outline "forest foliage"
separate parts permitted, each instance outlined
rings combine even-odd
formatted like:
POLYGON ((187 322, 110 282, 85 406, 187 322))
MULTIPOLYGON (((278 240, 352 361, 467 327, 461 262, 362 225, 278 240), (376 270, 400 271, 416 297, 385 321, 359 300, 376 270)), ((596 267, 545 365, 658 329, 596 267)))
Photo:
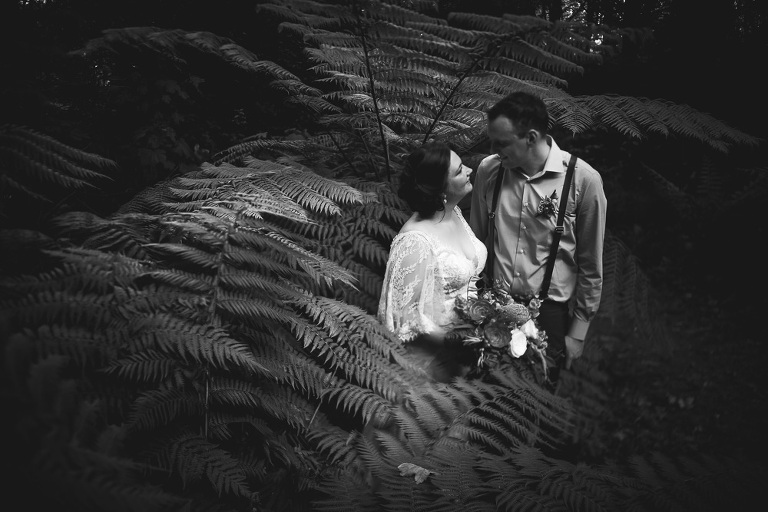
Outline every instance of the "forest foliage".
POLYGON ((449 140, 468 163, 486 153, 484 111, 508 91, 529 89, 543 97, 552 113, 552 133, 602 171, 610 203, 630 202, 635 172, 680 222, 735 210, 766 195, 765 170, 749 158, 761 140, 689 105, 608 91, 587 95, 569 94, 569 82, 621 57, 627 48, 652 42, 651 32, 588 22, 577 13, 551 21, 542 16, 439 11, 433 1, 275 1, 256 3, 257 23, 274 28, 270 60, 230 37, 205 30, 123 25, 66 51, 94 94, 81 108, 94 126, 117 119, 127 139, 114 146, 94 132, 95 152, 25 125, 2 126, 2 318, 6 439, 16 440, 4 464, 15 470, 11 483, 33 505, 68 506, 73 510, 659 510, 714 510, 750 499, 761 470, 726 455, 640 453, 620 460, 605 452, 599 432, 605 406, 600 346, 617 336, 659 344, 666 340, 649 280, 633 250, 631 209, 618 207, 606 243, 604 301, 587 356, 563 382, 567 398, 543 388, 523 361, 478 379, 458 379, 448 385, 432 381, 374 316, 390 242, 409 213, 394 191, 405 154, 431 137, 449 140), (586 445, 590 463, 567 454, 576 439, 586 445), (117 205, 111 200, 126 184, 142 189, 117 205), (136 154, 120 163, 106 155, 131 148, 136 154), (669 147, 666 161, 647 149, 669 147))

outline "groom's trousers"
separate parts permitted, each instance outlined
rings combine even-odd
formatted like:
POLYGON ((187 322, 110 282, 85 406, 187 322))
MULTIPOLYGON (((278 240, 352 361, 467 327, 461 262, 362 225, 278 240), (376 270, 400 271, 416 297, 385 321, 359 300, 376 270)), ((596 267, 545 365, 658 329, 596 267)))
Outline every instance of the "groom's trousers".
POLYGON ((563 302, 559 302, 549 299, 545 299, 540 306, 538 319, 536 319, 539 325, 547 334, 547 346, 546 353, 553 361, 553 365, 552 378, 557 378, 558 370, 564 367, 566 353, 565 348, 565 336, 567 332, 570 317, 568 304, 563 302))

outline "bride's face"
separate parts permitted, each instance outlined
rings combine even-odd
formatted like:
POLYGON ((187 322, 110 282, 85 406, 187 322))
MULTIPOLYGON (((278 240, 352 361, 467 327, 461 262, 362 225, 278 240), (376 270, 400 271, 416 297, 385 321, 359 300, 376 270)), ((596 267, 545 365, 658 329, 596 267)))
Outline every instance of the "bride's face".
POLYGON ((470 176, 473 170, 462 163, 461 159, 455 152, 451 151, 451 158, 448 170, 447 181, 445 192, 447 199, 455 201, 459 200, 472 191, 472 185, 470 181, 470 176))

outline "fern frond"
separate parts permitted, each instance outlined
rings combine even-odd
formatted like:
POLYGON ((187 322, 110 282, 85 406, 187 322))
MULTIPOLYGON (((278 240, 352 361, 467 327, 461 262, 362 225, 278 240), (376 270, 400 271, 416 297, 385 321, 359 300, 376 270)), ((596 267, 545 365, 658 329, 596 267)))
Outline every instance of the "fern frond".
POLYGON ((178 244, 168 243, 152 243, 145 246, 157 254, 164 254, 171 255, 179 260, 189 263, 201 269, 209 271, 216 269, 219 265, 217 254, 212 254, 206 251, 192 247, 178 244))
MULTIPOLYGON (((278 2, 272 1, 257 4, 256 9, 258 13, 266 16, 270 15, 274 15, 278 16, 282 19, 297 24, 304 24, 308 26, 317 26, 319 21, 320 25, 326 23, 329 18, 323 16, 311 15, 305 10, 306 6, 301 12, 291 8, 291 6, 285 2, 278 2)), ((327 28, 334 28, 333 26, 327 28)))
POLYGON ((117 164, 113 161, 96 154, 83 151, 60 142, 56 139, 24 126, 10 125, 2 125, 0 141, 6 143, 5 137, 12 137, 17 143, 34 146, 36 152, 46 153, 51 152, 59 155, 84 172, 83 178, 89 177, 101 179, 108 177, 102 173, 117 170, 117 164))
POLYGON ((269 414, 274 418, 303 432, 310 428, 314 416, 316 419, 316 402, 311 402, 301 395, 288 388, 281 386, 263 386, 254 389, 250 383, 241 384, 253 389, 256 394, 251 396, 259 399, 258 405, 265 413, 269 414))
POLYGON ((282 297, 299 297, 300 293, 294 287, 281 280, 278 280, 258 273, 232 270, 227 269, 218 276, 219 282, 224 289, 233 290, 243 293, 256 293, 261 296, 282 297))
POLYGON ((324 455, 332 464, 337 463, 343 467, 350 467, 359 456, 353 442, 352 441, 357 434, 354 432, 349 433, 339 429, 324 429, 314 429, 307 434, 308 439, 316 443, 318 451, 324 455))
POLYGON ((336 264, 317 255, 303 249, 281 236, 270 232, 269 237, 275 239, 289 248, 303 255, 303 258, 296 258, 288 261, 294 262, 298 265, 317 282, 324 281, 327 285, 331 286, 334 280, 338 280, 349 286, 354 286, 354 278, 349 272, 336 264))
POLYGON ((307 212, 302 208, 291 201, 281 197, 276 199, 264 188, 246 185, 242 191, 229 190, 225 192, 224 198, 214 201, 210 201, 196 208, 195 216, 204 216, 205 212, 231 224, 247 219, 261 220, 268 215, 289 218, 296 221, 303 222, 308 222, 307 212))
POLYGON ((324 497, 316 499, 313 503, 313 510, 320 512, 358 512, 380 510, 380 499, 372 493, 364 481, 356 476, 353 472, 349 471, 334 478, 328 478, 321 482, 324 497))
POLYGON ((296 339, 288 332, 282 333, 279 326, 270 324, 270 330, 261 330, 240 326, 238 330, 238 337, 249 343, 255 357, 266 366, 280 369, 272 372, 274 379, 287 384, 292 388, 308 396, 318 398, 328 386, 332 387, 337 385, 338 379, 315 363, 315 361, 296 346, 296 339))
POLYGON ((303 343, 304 347, 310 350, 314 357, 320 358, 334 371, 340 370, 345 378, 358 385, 370 388, 380 395, 395 401, 400 394, 402 386, 407 379, 394 368, 390 367, 382 357, 358 341, 353 340, 358 337, 352 333, 353 341, 348 342, 349 346, 342 345, 325 332, 330 332, 332 336, 349 335, 344 324, 333 322, 324 311, 319 311, 319 317, 322 328, 311 323, 300 320, 294 319, 292 327, 297 339, 303 343))
POLYGON ((623 134, 639 138, 642 136, 638 126, 630 119, 623 109, 618 108, 613 102, 604 101, 602 97, 591 97, 586 100, 593 115, 606 124, 617 129, 623 134))
POLYGON ((444 395, 427 386, 419 386, 418 392, 409 394, 408 399, 408 407, 418 419, 426 432, 435 437, 449 425, 457 417, 457 411, 453 403, 446 402, 444 395))
POLYGON ((340 411, 348 412, 354 415, 359 415, 364 423, 366 423, 376 416, 387 417, 388 402, 367 389, 343 382, 337 387, 328 389, 325 395, 329 403, 336 403, 340 411))
MULTIPOLYGON (((239 427, 246 426, 253 429, 262 439, 268 440, 272 440, 277 437, 275 433, 269 426, 265 420, 249 413, 239 414, 232 412, 224 412, 216 411, 209 415, 207 424, 208 428, 209 439, 220 441, 227 441, 235 439, 238 434, 236 431, 239 427)), ((244 460, 241 454, 237 453, 238 459, 244 471, 251 469, 252 473, 258 474, 261 472, 255 471, 249 467, 248 461, 244 460)))
POLYGON ((385 0, 374 5, 376 7, 370 11, 370 16, 374 19, 379 20, 383 20, 400 25, 409 25, 413 23, 430 23, 440 25, 445 25, 448 23, 443 19, 435 17, 424 13, 427 11, 431 11, 436 14, 436 7, 433 3, 423 0, 415 0, 407 4, 407 7, 403 7, 397 0, 385 0))
POLYGON ((255 297, 250 294, 226 291, 222 291, 217 298, 217 307, 221 312, 226 313, 231 320, 243 321, 255 327, 260 327, 264 325, 263 321, 272 321, 290 323, 293 319, 289 311, 272 298, 267 296, 255 297))
POLYGON ((365 64, 362 53, 354 50, 342 47, 336 47, 329 45, 324 45, 318 48, 307 47, 304 51, 309 61, 314 65, 308 69, 314 72, 321 76, 326 75, 328 79, 322 78, 318 80, 321 84, 327 81, 333 81, 334 77, 339 80, 348 79, 363 82, 365 77, 365 64))
MULTIPOLYGON (((410 370, 416 369, 405 356, 405 351, 397 337, 370 314, 354 306, 342 304, 335 312, 341 320, 345 322, 351 331, 358 334, 363 341, 386 360, 391 359, 404 368, 410 370)), ((327 299, 322 299, 323 302, 331 302, 327 299)), ((357 350, 353 346, 351 350, 357 350)))
POLYGON ((513 76, 507 76, 497 72, 483 71, 466 78, 463 82, 463 87, 457 92, 456 97, 457 106, 484 111, 489 108, 504 95, 520 90, 532 93, 546 98, 555 94, 563 94, 557 92, 543 83, 530 82, 513 76), (472 100, 471 95, 480 94, 480 98, 472 100))
POLYGON ((476 397, 470 409, 457 415, 449 430, 460 436, 468 436, 477 442, 484 443, 502 453, 511 445, 523 444, 532 445, 539 443, 545 446, 557 446, 572 427, 567 416, 563 417, 563 412, 569 410, 562 400, 531 384, 526 384, 519 378, 511 379, 498 371, 496 377, 501 378, 505 385, 499 386, 481 386, 460 380, 456 383, 462 390, 473 391, 476 397), (515 387, 506 387, 512 382, 516 383, 515 387))
POLYGON ((170 424, 179 417, 202 417, 205 410, 204 404, 199 393, 195 391, 164 385, 141 393, 131 404, 132 409, 127 423, 131 429, 151 431, 170 424))
POLYGON ((226 330, 198 324, 166 314, 147 316, 134 322, 135 333, 130 342, 131 351, 155 350, 170 355, 174 355, 183 361, 191 361, 208 364, 215 368, 226 369, 239 368, 254 376, 266 376, 268 372, 253 356, 248 346, 231 338, 226 330))
POLYGON ((516 33, 523 31, 523 25, 504 18, 500 18, 495 16, 481 15, 473 13, 451 12, 447 17, 448 22, 460 26, 466 26, 474 30, 493 33, 516 33))
POLYGON ((11 190, 22 193, 26 198, 31 199, 39 203, 51 203, 52 201, 50 198, 35 191, 31 188, 25 185, 5 174, 1 174, 0 177, 0 188, 3 192, 11 190))
POLYGON ((579 36, 569 29, 573 26, 578 27, 581 25, 573 25, 561 22, 556 22, 548 32, 539 31, 527 34, 527 40, 536 46, 544 48, 549 52, 557 56, 581 65, 593 65, 602 63, 603 56, 595 51, 595 45, 588 39, 579 36))
POLYGON ((12 171, 23 179, 26 175, 30 175, 41 182, 54 184, 64 188, 81 188, 93 186, 92 182, 110 178, 108 176, 72 163, 59 155, 46 152, 46 148, 32 144, 22 137, 9 136, 0 132, 0 157, 5 163, 7 171, 12 171), (18 147, 9 147, 13 144, 18 147))
POLYGON ((298 81, 298 77, 271 61, 259 60, 257 56, 250 51, 234 43, 230 43, 221 46, 217 55, 224 57, 226 61, 235 65, 248 72, 266 76, 274 79, 269 84, 282 83, 286 81, 298 81))
POLYGON ((625 111, 625 115, 636 123, 650 132, 665 136, 669 135, 669 129, 653 109, 646 108, 646 104, 641 98, 627 97, 621 97, 617 99, 617 104, 621 109, 625 111))
MULTIPOLYGON (((383 51, 374 56, 375 67, 373 71, 373 78, 393 80, 398 76, 398 71, 407 72, 411 77, 415 73, 422 76, 426 79, 431 76, 442 77, 450 77, 458 71, 458 65, 450 60, 431 55, 426 55, 418 51, 382 43, 383 51)), ((317 64, 317 68, 311 68, 320 73, 333 71, 350 75, 350 80, 360 76, 366 76, 367 71, 360 55, 348 49, 324 46, 319 50, 312 51, 309 55, 317 64)))
POLYGON ((122 457, 118 451, 119 439, 125 435, 125 428, 103 425, 102 402, 85 399, 81 392, 84 387, 66 376, 66 369, 69 364, 68 357, 56 356, 30 360, 28 351, 22 346, 27 343, 15 337, 5 343, 3 355, 10 366, 19 371, 5 372, 10 380, 20 379, 15 387, 14 407, 9 409, 5 419, 13 429, 23 429, 25 442, 7 453, 7 467, 13 467, 15 472, 6 476, 10 499, 38 489, 41 484, 46 487, 46 493, 28 494, 25 499, 32 506, 64 506, 87 510, 111 510, 122 511, 139 510, 158 511, 181 506, 182 500, 141 478, 140 473, 148 469, 144 464, 122 457))
POLYGON ((327 101, 321 97, 311 96, 303 94, 291 94, 286 101, 289 103, 299 105, 316 114, 332 114, 341 112, 341 109, 337 106, 327 101))
POLYGON ((172 355, 165 354, 154 350, 149 349, 138 353, 135 353, 117 360, 105 366, 102 370, 107 374, 114 374, 123 380, 138 383, 159 383, 164 381, 173 373, 180 368, 177 358, 172 355))
POLYGON ((438 488, 440 492, 435 494, 434 503, 429 509, 436 512, 440 510, 461 510, 481 512, 488 512, 499 509, 489 498, 499 491, 484 492, 483 482, 486 476, 477 469, 479 454, 470 447, 463 443, 454 441, 439 448, 431 450, 429 455, 425 460, 425 464, 436 473, 429 476, 429 481, 438 488))
POLYGON ((144 246, 149 240, 148 233, 157 226, 156 217, 141 213, 129 213, 117 215, 110 219, 103 219, 93 214, 86 212, 68 212, 54 218, 51 223, 53 227, 57 228, 58 234, 73 237, 81 242, 83 248, 122 254, 132 258, 141 260, 149 258, 144 246))
POLYGON ((81 178, 72 176, 62 170, 67 168, 68 163, 64 160, 54 159, 51 163, 54 167, 49 166, 47 162, 45 163, 33 160, 17 149, 5 146, 0 146, 0 158, 5 164, 5 169, 15 171, 18 180, 19 174, 22 180, 30 178, 41 185, 54 185, 64 189, 96 188, 92 183, 81 178))
POLYGON ((334 215, 339 214, 340 210, 336 203, 340 202, 347 204, 354 202, 361 202, 366 198, 359 192, 338 182, 332 181, 317 175, 286 169, 285 171, 275 175, 274 181, 284 193, 309 210, 325 215, 334 215))
POLYGON ((493 72, 520 80, 551 85, 563 89, 567 87, 567 82, 561 78, 520 61, 500 56, 489 56, 480 60, 479 67, 482 69, 493 72))
POLYGON ((370 33, 376 40, 409 50, 422 52, 432 56, 461 63, 468 61, 469 48, 458 43, 428 34, 416 29, 406 27, 387 22, 381 22, 373 25, 369 28, 370 33))
MULTIPOLYGON (((326 215, 338 214, 338 204, 345 205, 365 203, 370 201, 371 197, 339 181, 327 179, 312 172, 302 171, 279 163, 247 157, 244 161, 245 167, 236 167, 230 164, 223 164, 217 167, 205 164, 202 168, 205 178, 190 177, 178 180, 190 189, 213 188, 218 189, 225 184, 230 184, 247 199, 248 194, 262 190, 279 191, 283 195, 300 204, 309 211, 326 215)), ((254 141, 255 144, 263 144, 266 148, 273 144, 266 141, 254 141)), ((264 201, 266 197, 258 195, 255 202, 264 201)), ((220 193, 217 198, 224 199, 220 193)))
POLYGON ((169 446, 158 457, 167 463, 185 486, 192 485, 206 480, 219 495, 232 494, 248 498, 252 496, 252 492, 249 488, 244 474, 237 460, 226 451, 202 438, 191 434, 185 434, 169 441, 169 446))
POLYGON ((580 117, 588 116, 592 119, 586 126, 596 123, 636 136, 643 136, 636 123, 640 124, 652 132, 661 134, 674 133, 699 141, 721 152, 728 152, 733 145, 756 146, 760 140, 731 127, 707 114, 695 110, 686 105, 676 104, 661 100, 652 100, 644 98, 627 98, 610 95, 597 95, 569 100, 562 97, 554 98, 550 104, 553 108, 556 120, 561 120, 564 116, 571 117, 565 110, 580 112, 580 117))
POLYGON ((556 55, 540 47, 521 39, 513 39, 500 45, 500 55, 514 60, 518 60, 533 67, 540 68, 546 72, 558 74, 583 74, 583 67, 556 55))
POLYGON ((129 27, 104 30, 101 37, 90 40, 84 48, 71 52, 75 55, 85 56, 125 46, 139 53, 149 52, 170 60, 177 65, 194 65, 205 60, 199 58, 195 59, 195 52, 246 72, 266 79, 283 80, 299 80, 296 76, 274 62, 261 60, 254 54, 228 38, 204 31, 188 32, 180 29, 166 30, 153 27, 129 27))
POLYGON ((354 22, 355 19, 352 13, 341 5, 309 0, 299 0, 295 1, 291 0, 272 0, 272 3, 259 4, 256 11, 263 10, 284 16, 289 19, 293 19, 298 23, 305 23, 309 26, 315 26, 312 24, 318 20, 324 23, 323 19, 336 19, 339 24, 354 22), (297 11, 303 14, 312 15, 307 18, 300 16, 295 16, 297 11))
POLYGON ((431 20, 424 22, 411 22, 407 23, 407 27, 421 32, 426 32, 443 39, 455 42, 464 46, 474 46, 479 39, 495 36, 495 32, 476 30, 468 30, 459 28, 445 24, 435 23, 431 20))
POLYGON ((92 366, 100 366, 119 356, 122 347, 130 335, 128 329, 115 325, 96 332, 83 326, 66 326, 54 322, 50 325, 39 325, 23 331, 28 338, 33 341, 33 345, 40 358, 65 355, 81 367, 92 366))
POLYGON ((221 281, 234 288, 240 288, 239 284, 247 282, 252 279, 261 279, 257 276, 272 275, 280 278, 287 279, 306 288, 311 285, 311 278, 296 265, 292 261, 269 252, 261 252, 251 249, 243 249, 235 247, 228 249, 226 259, 234 268, 243 270, 235 270, 225 267, 220 276, 221 281), (251 277, 251 273, 257 274, 251 277))
POLYGON ((61 292, 55 291, 42 291, 27 296, 10 304, 4 304, 4 309, 21 324, 33 326, 57 323, 69 326, 87 325, 97 328, 105 328, 109 326, 113 319, 112 305, 104 297, 94 294, 61 292))
POLYGON ((142 276, 150 279, 159 284, 174 288, 197 292, 207 296, 213 291, 214 281, 212 277, 204 274, 183 271, 176 269, 159 269, 143 273, 142 276))
POLYGON ((166 203, 173 201, 176 197, 166 182, 160 182, 143 190, 134 196, 119 208, 116 213, 118 215, 124 214, 141 213, 151 215, 159 215, 167 211, 166 203))
POLYGON ((581 133, 594 126, 594 119, 591 110, 576 98, 566 97, 562 95, 558 95, 545 100, 550 114, 551 124, 562 126, 574 133, 581 133))

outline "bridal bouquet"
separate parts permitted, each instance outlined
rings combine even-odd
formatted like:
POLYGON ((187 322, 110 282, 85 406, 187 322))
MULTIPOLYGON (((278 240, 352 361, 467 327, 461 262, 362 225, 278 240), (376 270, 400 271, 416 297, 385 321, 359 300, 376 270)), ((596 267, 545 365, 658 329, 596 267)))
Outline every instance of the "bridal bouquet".
POLYGON ((459 318, 467 323, 457 334, 462 335, 464 344, 474 347, 478 353, 477 366, 482 367, 493 368, 497 366, 506 358, 518 358, 527 355, 541 362, 545 377, 547 373, 546 355, 547 337, 536 321, 541 301, 535 297, 515 300, 506 290, 503 282, 499 281, 494 283, 492 288, 481 291, 477 297, 456 297, 455 306, 459 318))

